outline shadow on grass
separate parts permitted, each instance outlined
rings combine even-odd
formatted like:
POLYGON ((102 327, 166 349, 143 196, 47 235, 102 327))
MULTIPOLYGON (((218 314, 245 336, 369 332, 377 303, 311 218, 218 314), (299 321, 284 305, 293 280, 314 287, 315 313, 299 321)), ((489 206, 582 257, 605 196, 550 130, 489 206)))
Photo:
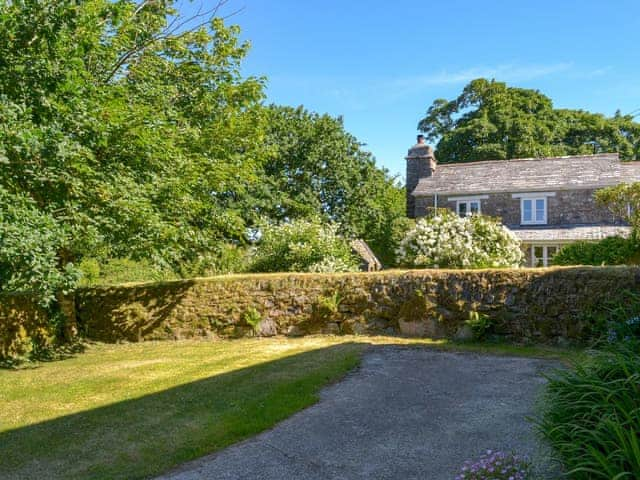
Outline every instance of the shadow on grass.
POLYGON ((27 357, 19 357, 0 360, 0 369, 5 370, 12 370, 35 369, 39 368, 42 363, 47 363, 75 358, 77 354, 84 353, 88 343, 83 339, 78 341, 68 344, 47 348, 41 352, 29 354, 27 357))
POLYGON ((316 402, 319 390, 328 383, 337 380, 357 365, 366 344, 352 342, 309 351, 191 382, 138 398, 127 400, 28 426, 0 433, 0 479, 44 478, 51 479, 126 479, 145 478, 165 471, 178 464, 220 449, 270 427, 299 410, 316 402))

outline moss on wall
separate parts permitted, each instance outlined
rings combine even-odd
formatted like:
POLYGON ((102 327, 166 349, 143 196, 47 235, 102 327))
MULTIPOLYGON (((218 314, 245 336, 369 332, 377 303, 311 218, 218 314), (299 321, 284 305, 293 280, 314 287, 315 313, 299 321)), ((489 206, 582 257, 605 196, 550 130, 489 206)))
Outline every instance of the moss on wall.
POLYGON ((0 360, 22 355, 31 351, 35 347, 42 348, 54 341, 55 336, 48 319, 48 314, 27 294, 2 294, 0 298, 0 360))
POLYGON ((238 275, 191 280, 80 289, 76 294, 76 312, 78 322, 89 338, 105 341, 190 338, 195 337, 234 337, 258 334, 303 335, 313 333, 402 334, 441 337, 455 336, 474 310, 491 318, 495 333, 511 339, 545 342, 560 339, 583 339, 587 330, 584 312, 597 310, 599 305, 628 290, 640 292, 640 269, 631 267, 581 267, 574 268, 454 271, 440 270, 399 271, 341 274, 284 274, 238 275), (246 323, 246 311, 257 310, 261 321, 261 329, 246 323))

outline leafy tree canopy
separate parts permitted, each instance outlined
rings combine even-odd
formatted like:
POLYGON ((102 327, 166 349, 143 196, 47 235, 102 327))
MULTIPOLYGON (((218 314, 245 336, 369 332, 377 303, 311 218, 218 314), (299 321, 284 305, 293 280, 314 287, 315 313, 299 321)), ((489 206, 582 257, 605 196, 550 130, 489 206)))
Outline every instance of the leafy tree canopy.
POLYGON ((586 154, 605 152, 618 152, 623 160, 640 159, 640 123, 634 121, 632 116, 617 114, 612 118, 580 110, 555 109, 550 98, 535 90, 510 87, 501 82, 478 79, 469 83, 458 97, 452 100, 436 99, 417 126, 431 142, 437 142, 436 155, 439 161, 444 163, 517 158, 586 154))
POLYGON ((0 3, 0 184, 9 193, 31 197, 38 209, 69 233, 56 252, 63 265, 88 252, 113 256, 150 257, 157 263, 171 266, 194 259, 224 238, 236 239, 244 235, 244 213, 238 199, 250 191, 262 156, 260 145, 262 79, 240 77, 239 64, 249 46, 237 42, 237 28, 224 26, 221 19, 194 29, 181 28, 171 1, 135 3, 129 0, 48 1, 22 0, 0 3))
POLYGON ((264 203, 263 213, 269 218, 279 220, 302 218, 319 215, 326 221, 339 223, 344 235, 364 238, 385 264, 392 264, 395 248, 393 227, 405 217, 405 202, 404 191, 386 171, 377 167, 371 154, 365 151, 355 137, 345 131, 342 119, 309 112, 302 107, 298 108, 271 106, 266 110, 268 115, 266 141, 271 157, 265 164, 264 203))
POLYGON ((228 270, 243 258, 242 250, 235 247, 247 242, 247 230, 258 225, 318 215, 341 224, 342 234, 363 237, 389 258, 393 236, 387 234, 388 226, 403 216, 403 192, 344 129, 341 120, 292 108, 263 106, 265 79, 241 76, 240 65, 250 45, 238 41, 239 28, 227 26, 216 15, 224 0, 191 18, 180 17, 172 0, 46 0, 0 1, 0 236, 0 266, 8 268, 0 279, 0 289, 37 288, 49 302, 53 291, 74 278, 73 263, 85 260, 129 259, 185 275, 228 270), (38 260, 9 260, 18 250, 21 236, 36 243, 38 231, 42 234, 38 260))

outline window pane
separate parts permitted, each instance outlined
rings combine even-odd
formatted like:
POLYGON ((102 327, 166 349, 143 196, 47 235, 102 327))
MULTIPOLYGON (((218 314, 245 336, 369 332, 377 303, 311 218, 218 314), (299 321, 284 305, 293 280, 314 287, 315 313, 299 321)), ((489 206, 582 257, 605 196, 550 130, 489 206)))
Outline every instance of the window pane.
POLYGON ((480 209, 479 208, 479 202, 475 201, 471 202, 470 203, 470 212, 473 213, 478 213, 480 209))
POLYGON ((523 221, 528 222, 532 221, 533 220, 532 207, 532 201, 527 199, 525 199, 522 204, 523 212, 523 221))
POLYGON ((466 216, 467 210, 467 203, 465 202, 462 202, 458 203, 458 214, 461 216, 466 216))
POLYGON ((535 246, 534 249, 534 266, 537 267, 543 267, 544 265, 544 247, 542 246, 535 246))
POLYGON ((536 199, 536 221, 544 221, 545 217, 545 200, 543 199, 536 199))
POLYGON ((554 246, 548 246, 548 251, 547 255, 549 260, 551 260, 556 253, 558 252, 559 248, 560 247, 554 246))

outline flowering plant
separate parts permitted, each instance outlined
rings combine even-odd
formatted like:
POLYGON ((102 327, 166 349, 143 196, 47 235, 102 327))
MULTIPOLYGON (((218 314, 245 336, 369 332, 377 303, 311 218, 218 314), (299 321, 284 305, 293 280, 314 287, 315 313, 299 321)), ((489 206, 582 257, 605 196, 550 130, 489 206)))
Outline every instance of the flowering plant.
POLYGON ((611 322, 609 323, 609 327, 607 331, 607 342, 612 344, 619 342, 628 342, 640 340, 640 316, 634 316, 621 323, 611 322))
POLYGON ((529 478, 531 470, 529 461, 525 457, 521 457, 512 453, 496 452, 487 449, 486 454, 482 456, 476 461, 466 461, 463 465, 460 473, 456 476, 456 480, 525 480, 529 478))
POLYGON ((295 220, 278 225, 266 225, 260 229, 261 236, 254 250, 250 270, 257 272, 282 272, 286 271, 309 272, 333 272, 356 271, 358 267, 358 261, 352 252, 349 241, 339 234, 338 225, 324 223, 318 218, 295 220))
POLYGON ((467 217, 460 217, 448 211, 440 211, 432 217, 420 219, 413 230, 409 231, 397 250, 398 263, 410 266, 423 267, 460 268, 515 267, 520 265, 524 257, 517 237, 494 218, 478 215, 467 217))

